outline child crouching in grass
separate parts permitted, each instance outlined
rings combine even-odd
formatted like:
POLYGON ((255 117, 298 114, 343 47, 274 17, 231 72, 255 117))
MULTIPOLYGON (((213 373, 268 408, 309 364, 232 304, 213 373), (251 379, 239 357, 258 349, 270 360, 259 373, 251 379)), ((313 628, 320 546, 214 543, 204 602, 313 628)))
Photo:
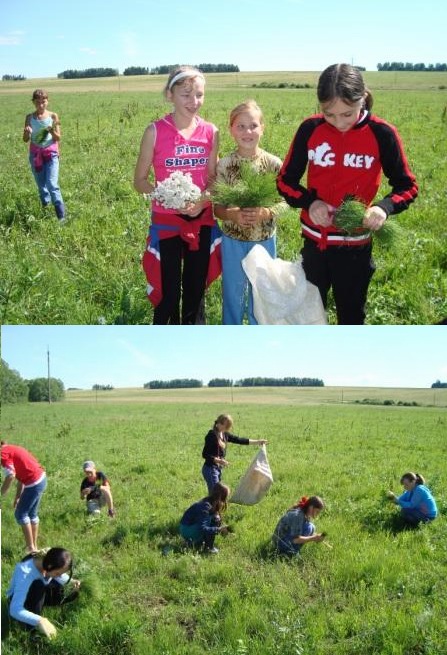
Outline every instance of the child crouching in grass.
POLYGON ((230 132, 237 145, 236 150, 220 160, 217 165, 216 192, 214 210, 215 216, 221 220, 222 240, 222 268, 223 324, 239 325, 243 323, 244 315, 247 314, 249 324, 257 324, 254 314, 251 285, 241 263, 244 258, 256 244, 262 245, 272 257, 276 257, 276 216, 288 206, 276 194, 275 184, 272 185, 273 195, 260 206, 243 206, 220 204, 218 189, 221 182, 234 186, 240 181, 243 167, 248 165, 259 175, 270 173, 277 175, 282 165, 282 160, 259 147, 259 142, 264 130, 264 123, 262 111, 253 99, 234 107, 230 115, 230 132))
POLYGON ((283 554, 294 555, 298 553, 304 544, 312 541, 317 542, 321 541, 325 538, 325 533, 316 533, 315 525, 310 520, 316 518, 324 508, 324 502, 319 496, 311 496, 310 498, 302 497, 300 501, 290 508, 286 513, 279 521, 275 529, 272 539, 278 553, 283 554))
POLYGON ((86 499, 87 503, 87 513, 94 514, 100 513, 101 507, 107 504, 108 510, 108 516, 112 518, 115 516, 115 513, 112 494, 109 481, 106 475, 102 471, 97 471, 93 461, 89 460, 83 463, 83 471, 85 476, 81 483, 80 492, 81 500, 86 499))
POLYGON ((424 479, 419 473, 407 472, 402 477, 400 481, 405 490, 400 496, 396 496, 391 490, 387 494, 388 499, 400 506, 402 519, 407 523, 413 525, 417 525, 421 522, 426 523, 435 519, 438 512, 436 502, 430 490, 426 485, 424 479))
POLYGON ((209 496, 206 497, 190 506, 184 513, 180 523, 180 533, 189 545, 197 547, 203 547, 206 552, 214 554, 218 553, 218 549, 214 545, 215 538, 218 533, 224 535, 228 533, 228 527, 221 524, 221 513, 225 511, 230 493, 229 487, 223 483, 217 482, 214 487, 209 496))
POLYGON ((10 585, 6 595, 9 602, 9 612, 11 617, 19 622, 21 626, 29 630, 35 629, 50 639, 57 636, 56 627, 47 619, 41 616, 44 606, 54 606, 61 605, 76 599, 79 593, 80 581, 72 578, 72 556, 70 552, 60 547, 53 547, 43 554, 39 552, 28 555, 16 565, 10 585), (63 586, 71 582, 74 590, 68 595, 64 595, 63 586))

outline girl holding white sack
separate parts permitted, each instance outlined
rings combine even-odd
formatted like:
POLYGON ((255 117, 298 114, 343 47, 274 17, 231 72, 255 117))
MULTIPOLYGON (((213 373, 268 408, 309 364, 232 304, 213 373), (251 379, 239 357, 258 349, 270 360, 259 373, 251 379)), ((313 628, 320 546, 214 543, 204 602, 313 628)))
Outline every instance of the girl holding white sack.
POLYGON ((229 462, 225 459, 227 443, 235 443, 241 445, 263 445, 269 442, 264 439, 252 439, 240 437, 229 433, 233 426, 233 420, 231 416, 227 414, 223 414, 218 416, 214 423, 213 428, 209 430, 205 438, 205 442, 202 455, 205 461, 202 469, 202 473, 208 488, 208 492, 211 493, 216 483, 221 481, 223 467, 228 466, 229 462))

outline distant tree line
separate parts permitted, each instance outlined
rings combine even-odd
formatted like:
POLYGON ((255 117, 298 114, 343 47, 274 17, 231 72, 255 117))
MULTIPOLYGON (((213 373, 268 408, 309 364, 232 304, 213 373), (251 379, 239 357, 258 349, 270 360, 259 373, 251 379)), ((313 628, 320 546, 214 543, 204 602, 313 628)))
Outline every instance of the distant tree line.
POLYGON ((109 384, 110 385, 99 384, 95 384, 92 386, 92 390, 97 391, 107 391, 112 390, 115 388, 113 386, 109 384))
POLYGON ((229 379, 217 378, 216 378, 209 380, 208 387, 232 387, 233 385, 233 381, 229 379))
POLYGON ((2 80, 5 81, 21 81, 26 80, 26 77, 22 75, 16 75, 6 74, 2 76, 2 80))
POLYGON ((447 63, 442 63, 430 64, 427 66, 423 63, 417 63, 415 64, 407 62, 386 62, 382 64, 381 63, 377 64, 378 71, 411 71, 434 72, 447 71, 447 63))
MULTIPOLYGON (((324 382, 316 378, 306 378, 288 377, 284 378, 256 377, 250 377, 234 382, 230 379, 218 378, 214 378, 209 381, 207 387, 254 387, 265 386, 298 387, 305 387, 314 386, 320 387, 324 386, 324 382)), ((153 380, 144 384, 144 389, 162 389, 185 388, 199 388, 203 387, 202 381, 194 379, 176 379, 168 381, 153 380)))
POLYGON ((323 387, 325 383, 321 379, 305 377, 301 378, 295 377, 275 378, 267 377, 251 377, 249 378, 245 378, 236 382, 234 386, 247 387, 269 386, 292 387, 323 387))
POLYGON ((144 384, 144 389, 163 389, 186 388, 199 388, 203 386, 202 381, 194 379, 175 379, 168 381, 154 380, 144 384))
POLYGON ((129 67, 124 70, 123 73, 124 76, 141 75, 148 75, 149 73, 149 68, 145 67, 132 66, 134 67, 129 67))
MULTIPOLYGON (((77 79, 86 78, 109 77, 119 76, 119 69, 107 68, 91 68, 83 70, 69 69, 57 74, 58 79, 77 79)), ((125 76, 140 75, 164 75, 168 74, 174 69, 178 67, 177 63, 176 65, 164 65, 152 68, 137 66, 127 67, 122 74, 125 76)), ((232 64, 201 64, 196 67, 205 73, 235 72, 239 72, 239 67, 232 64)), ((3 79, 25 79, 25 78, 14 76, 3 76, 3 79)))
POLYGON ((72 69, 66 70, 62 72, 57 75, 58 79, 74 79, 87 78, 108 77, 112 77, 120 75, 118 69, 108 68, 91 68, 83 70, 76 70, 72 69))
POLYGON ((447 388, 447 382, 442 382, 439 380, 438 380, 430 386, 432 387, 430 388, 447 388))
POLYGON ((51 402, 61 400, 65 397, 65 391, 63 381, 51 377, 48 384, 48 378, 43 377, 27 380, 23 379, 17 371, 10 369, 7 363, 1 359, 0 379, 1 393, 1 403, 37 402, 44 401, 48 402, 50 393, 51 402))
MULTIPOLYGON (((239 66, 232 64, 210 64, 204 63, 194 66, 204 73, 217 73, 236 72, 240 72, 239 66)), ((152 75, 164 75, 168 74, 173 70, 179 66, 177 63, 173 65, 163 65, 156 67, 150 69, 149 74, 152 75)))

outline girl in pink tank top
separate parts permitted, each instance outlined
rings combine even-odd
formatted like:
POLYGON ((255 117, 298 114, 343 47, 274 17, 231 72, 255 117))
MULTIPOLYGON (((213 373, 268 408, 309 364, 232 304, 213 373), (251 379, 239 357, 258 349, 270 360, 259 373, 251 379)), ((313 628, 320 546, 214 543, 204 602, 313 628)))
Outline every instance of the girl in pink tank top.
POLYGON ((143 266, 148 282, 147 295, 154 308, 154 324, 194 324, 203 322, 203 307, 205 288, 220 275, 220 231, 214 218, 211 203, 205 193, 215 177, 218 147, 218 131, 216 126, 199 118, 198 113, 204 101, 204 76, 198 69, 182 66, 171 72, 165 88, 165 96, 173 105, 173 112, 150 124, 144 132, 134 175, 134 186, 140 193, 151 194, 158 182, 163 181, 176 171, 191 175, 192 181, 203 193, 199 201, 187 204, 180 209, 166 208, 152 200, 151 219, 145 252, 143 256, 143 266), (151 169, 154 175, 154 184, 148 180, 151 169))

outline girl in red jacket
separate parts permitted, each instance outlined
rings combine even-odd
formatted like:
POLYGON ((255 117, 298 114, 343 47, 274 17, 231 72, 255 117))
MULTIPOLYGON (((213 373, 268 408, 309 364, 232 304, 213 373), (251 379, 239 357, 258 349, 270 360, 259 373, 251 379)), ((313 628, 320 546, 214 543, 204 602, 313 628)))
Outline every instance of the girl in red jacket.
POLYGON ((349 236, 335 226, 333 221, 335 211, 347 196, 352 196, 366 204, 363 226, 371 231, 380 229, 389 216, 405 210, 416 197, 418 190, 414 175, 409 168, 397 129, 371 113, 372 97, 358 69, 347 64, 335 64, 324 70, 319 79, 317 93, 322 112, 308 118, 299 126, 278 177, 278 190, 290 206, 301 208, 301 222, 304 245, 302 252, 303 266, 307 279, 318 287, 325 307, 329 290, 332 286, 339 324, 364 324, 368 285, 375 269, 371 251, 371 232, 349 236), (391 189, 383 198, 375 198, 380 185, 382 171, 388 179, 391 189), (307 168, 307 183, 300 182, 307 168))

